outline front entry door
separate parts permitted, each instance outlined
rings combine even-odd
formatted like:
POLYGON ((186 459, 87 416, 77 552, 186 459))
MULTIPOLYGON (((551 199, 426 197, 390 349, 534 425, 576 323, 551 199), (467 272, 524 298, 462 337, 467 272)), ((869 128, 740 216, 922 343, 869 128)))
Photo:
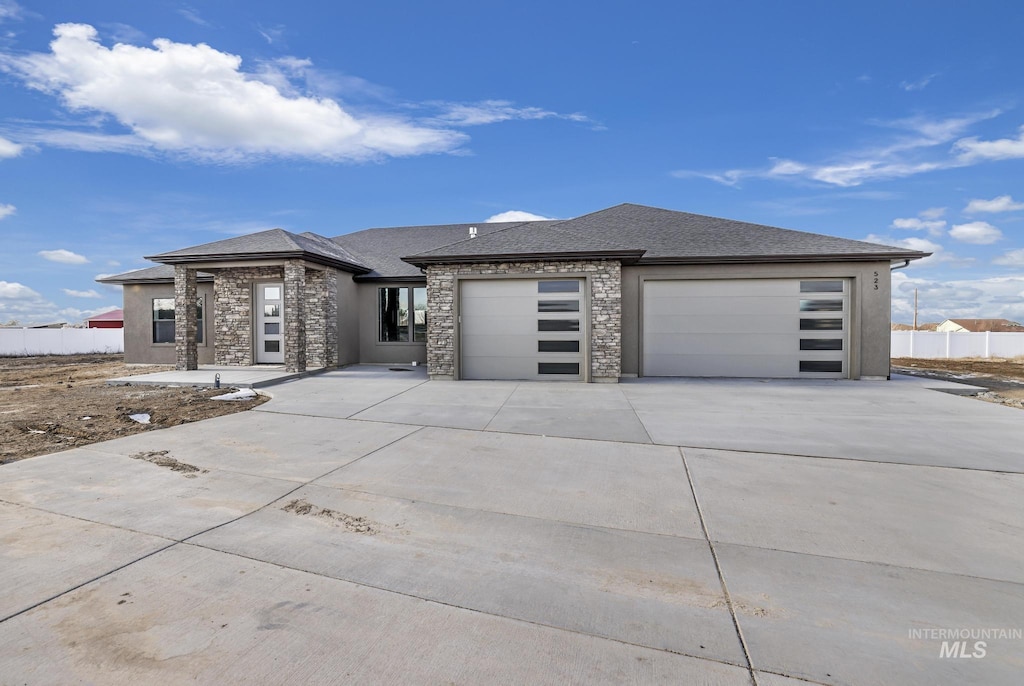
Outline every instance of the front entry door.
POLYGON ((257 295, 256 322, 256 363, 284 363, 284 314, 283 283, 258 283, 256 287, 257 295))

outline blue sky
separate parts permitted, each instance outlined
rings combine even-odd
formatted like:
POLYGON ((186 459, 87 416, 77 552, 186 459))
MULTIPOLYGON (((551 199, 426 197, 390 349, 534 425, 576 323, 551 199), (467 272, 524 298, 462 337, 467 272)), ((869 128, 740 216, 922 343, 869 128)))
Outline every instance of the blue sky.
POLYGON ((625 201, 933 251, 936 256, 894 274, 894 320, 910 321, 913 288, 919 288, 922 321, 958 316, 1024 317, 1024 7, 1012 2, 589 2, 449 2, 327 3, 52 0, 0 0, 0 322, 75 321, 121 304, 118 289, 94 283, 94 277, 146 266, 142 256, 274 227, 332 236, 372 226, 482 221, 509 211, 565 219, 625 201))

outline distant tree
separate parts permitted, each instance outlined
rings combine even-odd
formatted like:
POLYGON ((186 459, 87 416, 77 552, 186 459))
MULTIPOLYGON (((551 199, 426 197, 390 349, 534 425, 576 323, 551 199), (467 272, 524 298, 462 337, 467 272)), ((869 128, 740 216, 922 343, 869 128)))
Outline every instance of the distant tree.
POLYGON ((15 319, 11 319, 4 325, 7 326, 18 326, 21 324, 15 319))

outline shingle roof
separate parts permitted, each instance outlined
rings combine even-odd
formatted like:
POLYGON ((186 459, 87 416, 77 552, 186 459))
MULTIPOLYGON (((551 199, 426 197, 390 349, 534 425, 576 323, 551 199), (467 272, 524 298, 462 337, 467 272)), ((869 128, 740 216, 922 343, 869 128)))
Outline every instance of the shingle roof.
POLYGON ((826 259, 916 259, 925 257, 928 253, 829 236, 632 204, 623 204, 577 218, 542 226, 530 223, 430 251, 418 253, 407 252, 409 262, 420 265, 521 252, 536 254, 564 252, 571 248, 578 252, 613 250, 624 251, 641 251, 640 264, 819 260, 826 259))
MULTIPOLYGON (((95 279, 97 282, 111 284, 156 283, 174 282, 174 265, 161 265, 140 269, 95 279)), ((204 282, 213 281, 213 275, 199 271, 197 275, 197 281, 204 282)))
POLYGON ((89 318, 85 321, 93 322, 91 321, 123 321, 124 317, 123 309, 114 309, 89 318))
POLYGON ((356 273, 364 273, 370 270, 350 253, 336 243, 322 236, 310 233, 296 234, 280 229, 272 229, 252 234, 231 238, 152 256, 145 258, 167 264, 176 264, 252 258, 299 258, 356 273))
MULTIPOLYGON (((520 226, 524 222, 510 222, 488 223, 481 223, 373 228, 334 237, 333 241, 358 258, 364 264, 372 269, 358 279, 423 277, 420 269, 402 260, 402 255, 424 252, 468 239, 470 227, 476 227, 478 238, 512 227, 520 226)), ((551 225, 557 221, 530 222, 539 225, 551 225)))
POLYGON ((1017 322, 1002 318, 974 318, 964 319, 959 318, 948 320, 962 327, 970 332, 1013 332, 1024 331, 1024 326, 1017 322))

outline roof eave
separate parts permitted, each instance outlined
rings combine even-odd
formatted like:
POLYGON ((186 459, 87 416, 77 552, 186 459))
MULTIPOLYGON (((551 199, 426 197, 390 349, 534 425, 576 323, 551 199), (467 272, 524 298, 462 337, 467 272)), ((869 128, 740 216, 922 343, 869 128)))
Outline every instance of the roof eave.
POLYGON ((883 261, 896 262, 920 259, 930 256, 932 253, 918 252, 901 252, 897 253, 875 253, 853 254, 848 253, 780 255, 716 256, 656 257, 643 257, 637 265, 731 264, 795 263, 818 262, 876 262, 883 261))
MULTIPOLYGON (((126 277, 128 278, 110 278, 94 279, 98 283, 115 285, 154 284, 162 284, 173 283, 173 277, 158 277, 136 278, 126 277)), ((213 275, 197 275, 197 282, 201 282, 206 283, 215 281, 213 275)))
POLYGON ((333 267, 357 274, 369 273, 371 269, 356 263, 299 250, 293 251, 222 253, 214 255, 179 255, 167 254, 144 257, 158 263, 175 265, 179 264, 202 263, 228 261, 261 260, 272 259, 301 259, 316 264, 333 267))
POLYGON ((418 267, 437 264, 461 264, 500 261, 504 262, 517 261, 557 261, 577 259, 602 260, 619 260, 626 264, 636 263, 644 254, 645 250, 632 250, 626 251, 612 250, 608 251, 535 252, 500 253, 465 255, 445 255, 441 256, 425 255, 401 257, 403 261, 418 267))

